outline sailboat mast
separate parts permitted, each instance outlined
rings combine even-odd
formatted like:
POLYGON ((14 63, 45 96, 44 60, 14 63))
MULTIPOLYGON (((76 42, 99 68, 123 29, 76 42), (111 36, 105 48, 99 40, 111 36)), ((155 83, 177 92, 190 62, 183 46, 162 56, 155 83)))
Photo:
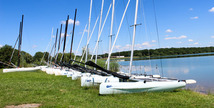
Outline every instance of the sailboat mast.
MULTIPOLYGON (((87 47, 89 44, 90 40, 92 36, 96 26, 99 18, 99 16, 98 16, 95 22, 95 24, 90 35, 88 40, 87 41, 86 47, 83 52, 82 57, 80 61, 81 62, 84 56, 87 51, 86 52, 87 47)), ((86 65, 85 64, 85 66, 86 66, 86 65)))
POLYGON ((18 43, 18 62, 17 66, 20 67, 20 40, 21 42, 20 38, 21 32, 21 28, 22 22, 20 22, 19 37, 18 35, 19 40, 18 38, 19 42, 18 43))
POLYGON ((111 55, 112 52, 114 48, 116 42, 121 28, 125 15, 130 2, 130 0, 128 0, 128 2, 126 6, 121 20, 119 25, 118 30, 115 36, 114 43, 113 41, 112 47, 108 55, 108 58, 105 64, 107 64, 109 62, 111 55))
MULTIPOLYGON (((103 11, 104 0, 102 0, 101 10, 100 15, 100 20, 98 34, 98 38, 99 36, 99 35, 101 31, 102 15, 103 11)), ((98 39, 98 45, 96 51, 95 63, 97 64, 97 57, 98 53, 99 43, 100 41, 98 39)))
MULTIPOLYGON (((58 28, 57 28, 55 41, 53 48, 54 48, 54 53, 53 57, 51 57, 50 61, 50 65, 52 63, 52 59, 54 56, 55 58, 56 48, 57 44, 58 32, 58 28)), ((52 51, 51 50, 51 52, 52 52, 52 51)))
MULTIPOLYGON (((75 27, 76 17, 77 9, 75 9, 74 24, 73 25, 72 36, 71 45, 70 54, 70 58, 71 60, 72 50, 73 43, 74 33, 75 27)), ((70 61, 69 60, 69 62, 70 62, 70 61)))
POLYGON ((61 42, 60 44, 61 38, 62 26, 62 25, 61 23, 60 29, 59 40, 58 45, 58 49, 55 59, 55 64, 57 61, 58 55, 60 48, 61 42))
POLYGON ((129 74, 131 77, 132 66, 133 56, 134 50, 135 38, 136 32, 137 20, 138 6, 138 0, 136 0, 136 4, 135 15, 134 25, 132 26, 134 26, 133 33, 132 45, 131 50, 130 65, 129 70, 129 74))
POLYGON ((103 30, 104 26, 109 14, 112 4, 111 3, 107 12, 106 16, 104 20, 99 34, 98 37, 95 47, 92 53, 91 60, 93 59, 94 53, 96 50, 98 46, 98 43, 100 39, 101 34, 103 30))
MULTIPOLYGON (((88 42, 90 34, 90 28, 91 16, 92 8, 92 4, 93 0, 91 0, 90 5, 89 19, 88 30, 87 42, 88 42)), ((88 43, 86 46, 86 53, 85 62, 87 62, 88 50, 88 43)), ((86 65, 85 66, 86 68, 86 65)))
POLYGON ((57 47, 57 43, 58 35, 58 27, 57 29, 55 42, 55 46, 54 55, 55 57, 57 47))
POLYGON ((60 45, 61 38, 62 26, 62 24, 61 24, 59 37, 58 50, 59 52, 60 49, 60 47, 61 43, 60 45))
POLYGON ((19 37, 19 41, 18 54, 18 67, 20 67, 20 63, 21 53, 20 55, 21 51, 22 38, 23 24, 24 15, 22 15, 22 21, 20 23, 20 28, 19 37))
POLYGON ((62 58, 62 62, 66 62, 64 60, 64 55, 66 42, 67 32, 68 27, 69 15, 67 17, 65 28, 64 39, 63 52, 62 58))
MULTIPOLYGON (((113 0, 112 6, 113 4, 112 8, 112 12, 111 23, 110 33, 109 46, 109 54, 111 50, 112 41, 112 37, 113 33, 112 35, 113 30, 113 26, 114 16, 114 10, 115 4, 115 0, 113 0)), ((108 60, 107 66, 107 70, 109 70, 110 66, 110 58, 108 58, 107 62, 108 60)))

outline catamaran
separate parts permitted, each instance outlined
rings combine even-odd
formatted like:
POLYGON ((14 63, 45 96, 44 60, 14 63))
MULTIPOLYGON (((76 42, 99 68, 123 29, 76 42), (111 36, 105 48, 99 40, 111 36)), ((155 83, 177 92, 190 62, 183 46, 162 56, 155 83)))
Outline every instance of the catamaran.
MULTIPOLYGON (((18 47, 18 65, 16 66, 14 65, 12 66, 16 68, 13 68, 3 69, 3 73, 14 72, 29 71, 33 71, 38 70, 42 67, 26 67, 28 68, 21 67, 20 69, 20 63, 21 53, 20 55, 21 51, 22 38, 23 24, 24 15, 22 15, 22 21, 20 23, 19 33, 18 38, 17 40, 19 40, 18 47)), ((12 64, 14 64, 11 62, 15 48, 17 42, 18 41, 16 41, 13 52, 12 53, 9 63, 12 64)))
MULTIPOLYGON (((97 85, 103 82, 119 82, 119 78, 117 77, 115 77, 108 73, 108 76, 93 75, 87 76, 82 76, 81 79, 81 86, 88 86, 97 85)), ((102 26, 101 27, 102 18, 102 14, 103 10, 104 0, 102 0, 102 2, 100 14, 100 21, 98 33, 98 38, 94 49, 91 57, 91 61, 93 59, 93 55, 96 49, 95 65, 97 62, 98 46, 100 45, 98 45, 100 41, 99 40, 103 29, 108 16, 109 12, 111 8, 112 4, 110 4, 110 5, 105 18, 102 26)), ((90 19, 92 7, 92 0, 91 1, 90 8, 89 21, 90 19)), ((100 72, 106 72, 106 70, 102 70, 102 68, 100 72)), ((92 31, 91 35, 93 33, 93 29, 92 31)), ((98 67, 93 68, 95 69, 98 67)), ((86 61, 87 63, 87 60, 86 61)))
MULTIPOLYGON (((100 76, 94 75, 96 76, 90 75, 92 76, 87 76, 81 77, 81 86, 88 86, 97 85, 103 82, 119 82, 119 78, 111 76, 112 72, 110 72, 110 76, 100 76)), ((92 61, 93 55, 93 54, 95 51, 95 50, 97 51, 98 49, 98 45, 101 34, 102 31, 104 26, 110 10, 112 5, 112 10, 111 25, 110 33, 109 48, 109 52, 111 48, 111 41, 113 28, 114 12, 114 7, 115 1, 113 0, 112 4, 110 4, 106 17, 103 23, 103 25, 101 28, 101 20, 100 23, 99 31, 98 35, 98 39, 93 52, 92 55, 91 59, 92 61), (97 50, 96 49, 97 48, 97 50)), ((109 71, 109 62, 106 63, 108 63, 107 66, 107 70, 104 69, 100 67, 98 68, 100 69, 105 72, 107 72, 108 69, 109 71)), ((94 64, 90 66, 94 67, 93 66, 94 65, 96 66, 94 66, 96 69, 97 67, 96 63, 97 59, 97 52, 96 51, 96 53, 95 64, 91 63, 94 64)), ((144 78, 149 77, 149 78, 152 76, 139 76, 141 77, 137 76, 133 76, 136 78, 142 78, 142 77, 144 78)), ((104 0, 102 0, 102 5, 101 9, 100 18, 102 17, 102 12, 104 0)), ((126 75, 124 74, 124 76, 128 76, 126 75)), ((89 63, 90 65, 90 61, 89 63)), ((121 74, 120 72, 119 74, 121 74)), ((80 78, 80 75, 79 76, 80 78)))
MULTIPOLYGON (((133 28, 134 26, 133 32, 133 36, 131 53, 130 62, 129 74, 130 74, 129 82, 114 82, 108 83, 110 82, 104 82, 100 84, 99 93, 100 94, 109 94, 128 93, 132 93, 143 92, 162 91, 168 91, 176 89, 185 87, 187 83, 188 84, 192 84, 197 82, 194 80, 182 80, 166 78, 156 77, 145 77, 145 78, 141 76, 141 79, 140 77, 136 78, 135 77, 131 77, 133 55, 134 51, 135 34, 136 30, 137 22, 138 4, 138 0, 136 0, 136 5, 134 23, 133 28)), ((108 60, 107 60, 109 63, 110 56, 114 47, 118 34, 117 34, 114 42, 110 52, 109 53, 108 60)), ((130 1, 130 0, 129 0, 127 4, 128 7, 130 1)))

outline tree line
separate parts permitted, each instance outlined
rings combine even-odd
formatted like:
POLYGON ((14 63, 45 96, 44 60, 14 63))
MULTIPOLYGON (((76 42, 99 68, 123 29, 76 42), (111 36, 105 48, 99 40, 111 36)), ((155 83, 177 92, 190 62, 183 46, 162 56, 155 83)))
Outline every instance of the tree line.
MULTIPOLYGON (((152 49, 136 50, 134 52, 134 56, 139 57, 145 57, 152 56, 150 57, 161 56, 178 55, 189 54, 194 54, 201 53, 214 52, 214 47, 186 47, 188 48, 182 47, 184 48, 166 48, 152 49)), ((123 52, 118 52, 112 53, 112 56, 119 56, 130 57, 130 55, 131 51, 121 51, 123 52)), ((100 57, 104 58, 108 57, 108 53, 103 54, 99 55, 100 57)))
MULTIPOLYGON (((134 56, 137 57, 145 57, 152 56, 150 57, 162 56, 179 55, 188 54, 205 53, 210 52, 214 52, 214 47, 190 47, 188 48, 165 48, 153 49, 135 50, 134 52, 134 56)), ((26 67, 40 65, 45 65, 48 60, 49 53, 47 52, 36 52, 33 56, 28 53, 24 51, 21 51, 21 67, 26 67), (44 58, 42 62, 41 61, 43 57, 44 56, 44 58), (43 55, 45 54, 45 56, 43 55)), ((0 62, 8 63, 10 59, 13 50, 12 46, 6 45, 0 48, 0 62)), ((130 51, 121 51, 123 52, 118 52, 112 53, 112 56, 119 56, 130 57, 130 51)), ((11 62, 16 65, 17 65, 18 61, 18 51, 19 50, 15 49, 13 58, 12 58, 11 62)), ((68 62, 70 59, 70 53, 65 53, 64 56, 64 60, 68 62)), ((100 58, 104 58, 108 57, 108 53, 107 53, 97 56, 100 58)), ((62 53, 59 53, 56 61, 59 63, 62 56, 62 53)), ((77 56, 76 60, 80 62, 81 56, 77 56)), ((0 68, 1 68, 5 67, 5 65, 0 63, 0 68)), ((88 55, 89 60, 91 57, 91 55, 89 54, 88 55)), ((55 59, 53 56, 52 61, 52 62, 56 60, 55 59)), ((74 54, 72 52, 72 58, 74 58, 74 54)), ((85 57, 83 57, 83 60, 85 60, 85 57)), ((100 62, 100 64, 104 64, 102 63, 100 62)), ((84 49, 83 47, 82 51, 84 49)), ((88 52, 89 53, 89 50, 88 52)))
MULTIPOLYGON (((30 67, 40 65, 46 65, 46 64, 48 60, 50 61, 49 53, 47 52, 36 52, 33 56, 26 52, 25 51, 21 51, 21 67, 30 67), (44 58, 42 57, 44 56, 44 58), (43 60, 41 59, 43 58, 43 60), (42 63, 41 61, 42 60, 42 63)), ((8 66, 4 64, 9 64, 9 61, 12 54, 13 50, 12 46, 6 45, 0 48, 0 68, 5 68, 8 66), (4 63, 1 63, 2 62, 4 63)), ((18 63, 18 51, 19 50, 15 49, 12 60, 10 61, 15 65, 19 64, 18 63)), ((114 71, 118 71, 119 69, 119 64, 115 62, 111 62, 110 65, 111 66, 110 70, 114 71)), ((70 58, 70 53, 64 53, 64 60, 65 62, 69 62, 70 58)), ((98 60, 97 63, 98 65, 104 67, 102 68, 106 68, 105 63, 106 62, 102 60, 98 60)), ((59 63, 62 56, 62 53, 59 53, 57 58, 56 62, 59 63)), ((76 60, 79 61, 80 61, 81 58, 82 57, 77 55, 76 60)), ((88 53, 88 59, 92 58, 91 57, 90 53, 89 55, 88 53)), ((52 58, 52 64, 55 60, 55 57, 52 58)), ((74 54, 72 52, 71 58, 74 58, 74 54)), ((81 59, 84 61, 85 61, 85 56, 81 59)), ((82 51, 82 53, 84 49, 83 47, 82 51)), ((87 52, 89 53, 89 49, 87 52)), ((85 65, 80 64, 83 66, 85 65)))
MULTIPOLYGON (((36 52, 33 56, 28 53, 24 51, 21 51, 20 56, 21 54, 21 67, 25 67, 41 65, 47 64, 46 63, 48 60, 49 53, 47 52, 36 52), (44 56, 44 58, 42 62, 41 61, 43 57, 44 56), (45 56, 43 55, 45 54, 45 56)), ((9 63, 9 61, 11 57, 13 50, 12 46, 6 45, 0 48, 0 61, 5 63, 9 63)), ((10 61, 15 65, 17 65, 18 61, 18 51, 19 50, 15 49, 12 60, 10 61)), ((65 61, 69 61, 70 53, 65 53, 64 55, 64 59, 65 61)), ((62 58, 62 53, 60 53, 59 52, 58 57, 56 61, 59 62, 60 62, 61 56, 62 58)), ((5 65, 0 63, 0 68, 1 68, 5 67, 5 65)), ((52 56, 52 61, 55 61, 55 58, 53 57, 52 56)), ((72 59, 74 56, 74 54, 72 54, 72 59)), ((49 59, 51 58, 50 56, 49 59)))

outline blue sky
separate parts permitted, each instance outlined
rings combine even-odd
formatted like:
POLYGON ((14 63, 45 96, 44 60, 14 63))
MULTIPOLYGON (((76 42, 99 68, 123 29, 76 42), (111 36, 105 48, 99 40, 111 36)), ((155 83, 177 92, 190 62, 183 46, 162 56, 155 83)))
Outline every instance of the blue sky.
MULTIPOLYGON (((21 15, 24 14, 24 22, 23 39, 22 50, 29 52, 32 56, 38 51, 45 51, 51 37, 52 28, 54 28, 54 36, 56 33, 56 29, 59 28, 61 23, 66 20, 68 14, 71 20, 72 18, 73 20, 75 8, 77 8, 77 19, 78 23, 75 30, 74 45, 73 49, 76 51, 78 45, 85 26, 88 22, 90 0, 0 0, 0 46, 7 44, 13 46, 18 35, 19 23, 21 20, 21 15)), ((159 36, 159 40, 160 47, 166 48, 167 47, 197 47, 214 46, 214 4, 213 0, 154 0, 155 4, 159 36)), ((155 21, 153 0, 139 0, 138 22, 143 24, 137 27, 135 49, 155 48, 159 48, 155 21)), ((131 0, 116 43, 114 51, 130 50, 133 28, 129 26, 134 24, 134 20, 135 4, 135 0, 131 0)), ((108 45, 110 30, 111 10, 103 30, 101 37, 102 42, 100 44, 99 49, 99 53, 104 53, 108 51, 108 45)), ((116 0, 113 34, 116 34, 125 7, 128 0, 116 0)), ((100 12, 101 4, 101 0, 93 0, 92 16, 91 20, 91 31, 96 19, 100 12)), ((91 52, 92 52, 96 42, 98 34, 98 24, 97 24, 89 46, 91 52)), ((112 0, 105 0, 102 21, 104 21, 107 11, 112 0)), ((66 53, 69 51, 71 37, 68 36, 66 53)), ((86 43, 86 38, 87 34, 86 32, 81 45, 82 48, 86 43)), ((72 24, 69 24, 68 33, 70 33, 72 29, 72 24)), ((81 48, 78 52, 81 53, 81 48)), ((64 31, 64 25, 63 27, 63 33, 64 31)))

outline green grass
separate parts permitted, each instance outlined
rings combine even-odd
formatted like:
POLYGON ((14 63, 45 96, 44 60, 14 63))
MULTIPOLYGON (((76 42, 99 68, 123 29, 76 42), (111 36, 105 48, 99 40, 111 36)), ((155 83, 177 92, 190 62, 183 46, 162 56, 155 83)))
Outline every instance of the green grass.
POLYGON ((148 108, 153 107, 170 107, 168 108, 175 107, 214 107, 214 95, 203 95, 199 93, 193 92, 189 90, 177 90, 173 92, 162 92, 146 93, 124 94, 111 95, 99 96, 98 93, 99 92, 98 87, 92 87, 88 88, 80 86, 80 80, 73 81, 69 78, 62 76, 47 75, 46 73, 40 71, 30 72, 1 73, 3 72, 0 69, 0 107, 4 107, 7 105, 14 105, 36 103, 42 104, 41 108, 42 107, 61 107, 59 108, 66 107, 88 107, 86 108, 107 107, 109 108, 114 107, 122 108, 139 107, 144 107, 148 108))

